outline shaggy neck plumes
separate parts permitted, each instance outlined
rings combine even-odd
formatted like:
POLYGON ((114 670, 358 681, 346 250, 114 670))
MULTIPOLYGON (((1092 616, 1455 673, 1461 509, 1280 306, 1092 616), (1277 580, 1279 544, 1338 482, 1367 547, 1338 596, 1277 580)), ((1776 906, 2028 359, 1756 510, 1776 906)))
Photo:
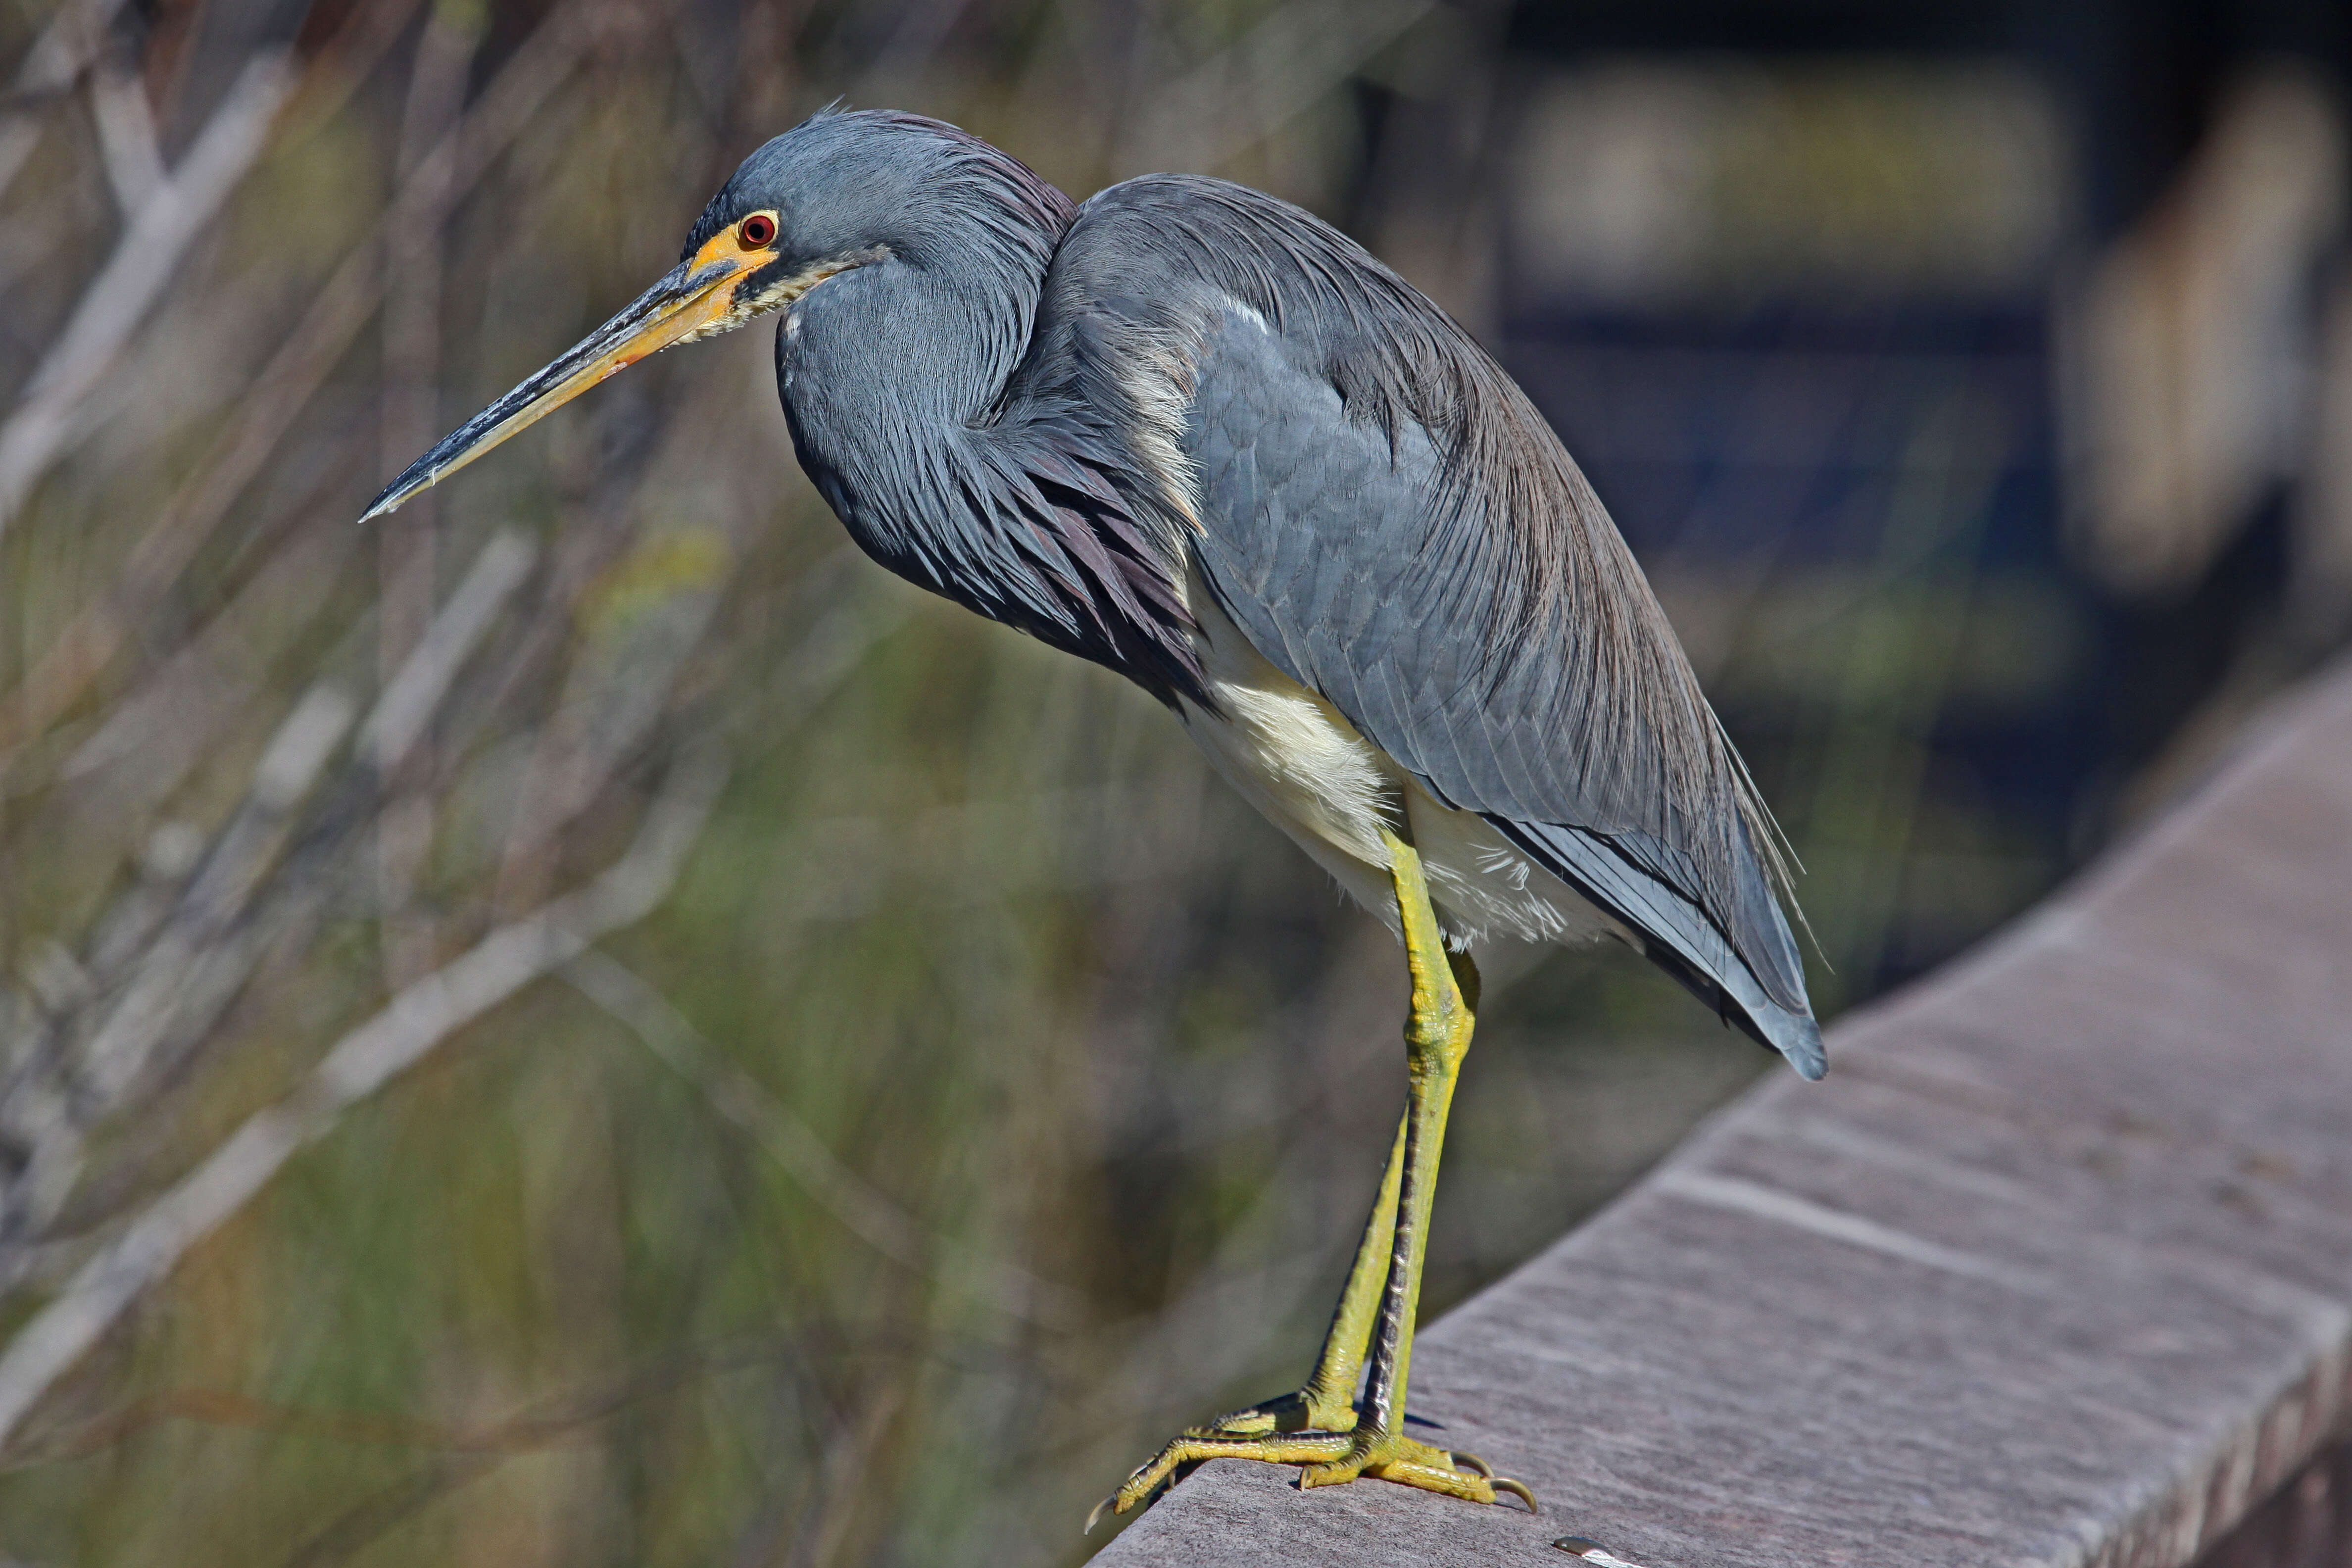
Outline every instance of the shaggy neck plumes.
POLYGON ((1054 402, 1007 396, 1029 347, 1048 264, 1073 216, 1065 198, 1028 175, 1025 181, 963 182, 929 207, 920 232, 879 259, 826 280, 793 307, 779 331, 779 387, 802 462, 861 548, 894 573, 985 616, 1129 676, 1164 700, 1201 695, 1199 673, 1176 585, 1181 570, 1133 519, 1132 461, 1114 435, 1060 417, 1054 402))

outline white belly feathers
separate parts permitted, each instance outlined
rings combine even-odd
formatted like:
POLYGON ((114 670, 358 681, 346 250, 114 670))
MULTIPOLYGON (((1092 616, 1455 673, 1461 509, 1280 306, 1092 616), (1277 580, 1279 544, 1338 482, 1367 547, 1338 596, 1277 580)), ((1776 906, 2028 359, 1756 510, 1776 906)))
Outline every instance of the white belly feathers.
POLYGON ((1402 806, 1450 942, 1461 949, 1491 933, 1558 942, 1615 935, 1640 946, 1624 928, 1525 858, 1478 815, 1444 806, 1419 786, 1325 700, 1284 674, 1249 643, 1194 574, 1185 596, 1202 630, 1196 639, 1210 689, 1224 710, 1220 716, 1187 703, 1182 710, 1188 731, 1221 774, 1339 881, 1349 895, 1396 930, 1398 919, 1381 830, 1393 827, 1402 806))

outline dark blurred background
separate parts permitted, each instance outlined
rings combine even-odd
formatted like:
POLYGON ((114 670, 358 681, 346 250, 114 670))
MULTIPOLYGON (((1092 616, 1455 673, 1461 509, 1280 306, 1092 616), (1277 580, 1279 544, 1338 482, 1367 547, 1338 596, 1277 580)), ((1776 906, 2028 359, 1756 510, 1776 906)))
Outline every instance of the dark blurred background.
MULTIPOLYGON (((854 557, 789 458, 764 329, 649 361, 382 525, 351 525, 380 480, 664 270, 707 195, 758 142, 833 99, 940 114, 1000 142, 1077 196, 1146 170, 1204 170, 1274 190, 1344 226, 1472 326, 1535 394, 1629 537, 1803 858, 1816 996, 1831 1015, 1956 954, 2195 783, 2270 695, 2336 651, 2352 620, 2352 280, 2345 262, 2347 16, 2326 4, 1299 0, 25 0, 0 11, 0 1562, 26 1564, 1075 1563, 1085 1510, 1178 1425, 1297 1383, 1311 1356, 1400 1103, 1402 981, 1390 939, 1212 778, 1164 712, 1108 677, 928 600, 854 557)), ((1768 1063, 1628 954, 1498 952, 1440 1197, 1432 1311, 1506 1271, 1601 1202, 1768 1063)))

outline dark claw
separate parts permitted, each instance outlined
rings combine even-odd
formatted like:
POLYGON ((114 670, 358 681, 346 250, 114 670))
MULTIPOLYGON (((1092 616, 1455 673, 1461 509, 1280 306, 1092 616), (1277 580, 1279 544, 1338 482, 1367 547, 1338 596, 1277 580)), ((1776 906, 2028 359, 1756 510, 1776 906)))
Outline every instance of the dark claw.
POLYGON ((1487 1478, 1496 1492, 1508 1492, 1520 1498, 1526 1504, 1530 1514, 1540 1515, 1540 1508, 1531 1489, 1524 1483, 1510 1478, 1493 1476, 1489 1471, 1487 1478))
POLYGON ((1465 1466, 1490 1481, 1495 1479, 1495 1473, 1491 1466, 1480 1457, 1475 1454, 1460 1451, 1449 1451, 1449 1458, 1458 1466, 1465 1466))
POLYGON ((1101 1500, 1090 1510, 1082 1531, 1082 1535, 1088 1535, 1117 1501, 1118 1493, 1114 1492, 1101 1500))

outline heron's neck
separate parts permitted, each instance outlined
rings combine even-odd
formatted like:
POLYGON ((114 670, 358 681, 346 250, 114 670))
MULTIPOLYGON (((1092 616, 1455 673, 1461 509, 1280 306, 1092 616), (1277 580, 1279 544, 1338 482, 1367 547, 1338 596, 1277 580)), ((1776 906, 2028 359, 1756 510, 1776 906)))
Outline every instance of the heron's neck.
POLYGON ((1099 429, 1030 395, 1008 396, 1037 323, 1047 261, 1066 223, 1006 252, 1001 245, 979 265, 925 268, 893 258, 828 279, 795 305, 779 332, 780 390, 803 466, 866 553, 902 577, 987 616, 1128 675, 1165 700, 1202 695, 1177 570, 1125 508, 1113 475, 1129 468, 1099 429))
POLYGON ((780 390, 803 465, 866 547, 891 553, 906 542, 894 536, 923 524, 909 510, 928 507, 967 457, 979 427, 999 401, 1029 342, 1050 246, 1040 245, 1033 267, 993 266, 966 273, 891 258, 829 279, 794 306, 780 328, 777 349, 780 390))

